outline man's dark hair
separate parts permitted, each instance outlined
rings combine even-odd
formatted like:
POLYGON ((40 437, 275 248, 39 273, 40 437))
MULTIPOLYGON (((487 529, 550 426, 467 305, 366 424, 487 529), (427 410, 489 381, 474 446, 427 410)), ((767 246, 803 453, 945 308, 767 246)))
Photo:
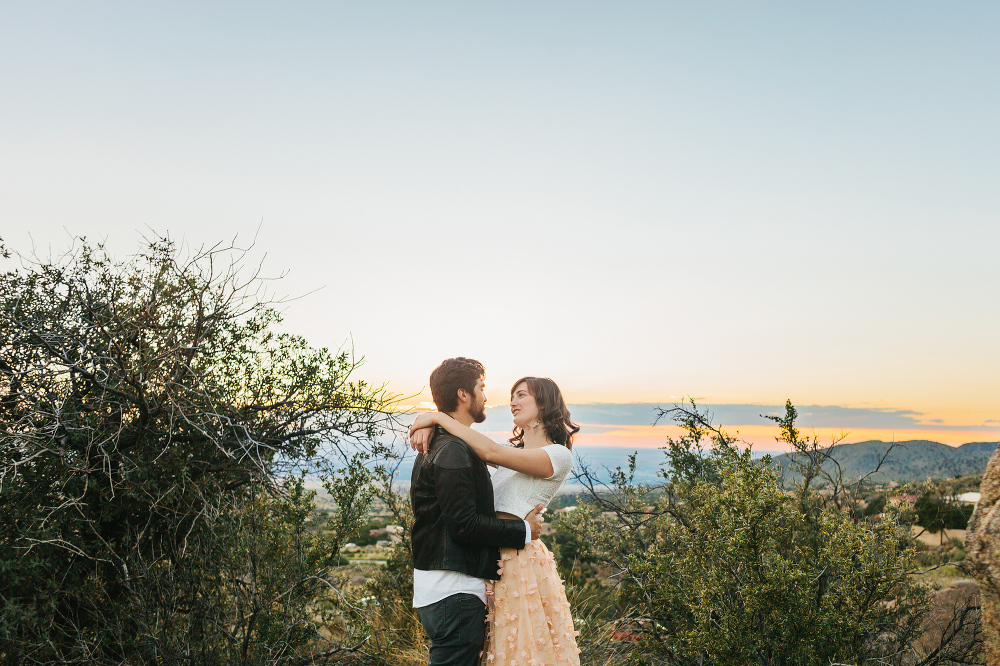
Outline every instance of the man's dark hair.
POLYGON ((440 412, 449 413, 457 410, 459 401, 457 391, 461 389, 465 390, 470 396, 474 398, 476 383, 485 376, 485 367, 478 361, 464 357, 446 358, 431 374, 429 382, 433 401, 440 412))

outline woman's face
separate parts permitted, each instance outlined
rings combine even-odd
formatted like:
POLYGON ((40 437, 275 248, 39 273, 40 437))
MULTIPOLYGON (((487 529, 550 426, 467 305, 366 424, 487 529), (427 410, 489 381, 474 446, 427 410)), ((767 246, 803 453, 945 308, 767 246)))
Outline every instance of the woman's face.
POLYGON ((518 427, 524 429, 531 426, 539 417, 539 411, 534 398, 528 391, 527 383, 523 382, 516 386, 512 394, 510 405, 514 423, 518 427))

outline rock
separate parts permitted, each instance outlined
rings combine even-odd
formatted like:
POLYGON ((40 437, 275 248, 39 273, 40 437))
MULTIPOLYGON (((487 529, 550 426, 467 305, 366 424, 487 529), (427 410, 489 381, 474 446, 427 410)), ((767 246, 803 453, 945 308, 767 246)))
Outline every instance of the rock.
POLYGON ((1000 447, 991 455, 980 489, 981 497, 968 524, 965 544, 966 548, 965 564, 979 583, 981 595, 982 617, 986 659, 988 664, 1000 664, 1000 447))

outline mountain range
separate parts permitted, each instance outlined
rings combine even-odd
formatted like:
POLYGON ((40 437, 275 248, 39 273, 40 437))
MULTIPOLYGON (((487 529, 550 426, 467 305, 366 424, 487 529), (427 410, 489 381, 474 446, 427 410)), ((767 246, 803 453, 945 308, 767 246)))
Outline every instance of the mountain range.
MULTIPOLYGON (((921 440, 897 442, 877 473, 868 478, 874 482, 897 482, 982 474, 985 470, 990 457, 997 448, 1000 442, 972 442, 955 447, 931 441, 921 440)), ((875 440, 838 445, 832 449, 831 457, 840 465, 845 480, 860 478, 876 468, 879 459, 890 447, 891 443, 875 440)), ((799 476, 791 466, 792 460, 789 453, 773 457, 773 465, 784 469, 786 480, 793 480, 799 476)), ((825 471, 832 471, 835 467, 832 461, 823 466, 825 471)))

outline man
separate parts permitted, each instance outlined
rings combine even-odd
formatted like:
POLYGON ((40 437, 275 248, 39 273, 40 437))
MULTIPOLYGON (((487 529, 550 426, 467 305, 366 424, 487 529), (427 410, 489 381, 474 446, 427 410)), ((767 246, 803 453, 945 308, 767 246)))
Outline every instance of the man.
MULTIPOLYGON (((474 666, 483 647, 485 636, 486 607, 485 580, 498 580, 499 547, 522 548, 539 535, 542 522, 540 504, 522 521, 495 518, 493 487, 485 463, 461 440, 437 427, 426 453, 418 454, 413 467, 410 491, 414 520, 411 532, 414 562, 414 606, 431 641, 429 666, 457 665, 474 666)), ((468 426, 485 421, 485 370, 480 362, 462 357, 446 359, 430 376, 432 397, 438 409, 468 426)))

